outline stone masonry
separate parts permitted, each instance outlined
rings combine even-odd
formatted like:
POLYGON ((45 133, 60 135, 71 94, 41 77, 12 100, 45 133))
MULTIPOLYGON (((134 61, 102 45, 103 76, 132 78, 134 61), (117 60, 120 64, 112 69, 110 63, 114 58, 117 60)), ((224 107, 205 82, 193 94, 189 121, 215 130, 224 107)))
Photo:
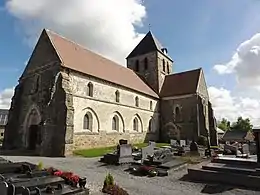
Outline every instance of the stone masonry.
MULTIPOLYGON (((91 75, 91 69, 84 73, 74 68, 67 67, 69 63, 79 63, 77 57, 73 58, 72 54, 79 46, 60 36, 44 30, 20 79, 13 96, 3 144, 4 149, 30 149, 42 156, 63 156, 77 149, 116 145, 119 139, 126 139, 133 143, 147 142, 151 140, 165 142, 172 138, 183 139, 197 139, 201 135, 209 137, 212 144, 216 143, 214 115, 209 99, 205 79, 202 70, 198 70, 200 75, 196 81, 194 89, 174 95, 162 95, 161 90, 166 77, 179 77, 171 73, 173 62, 163 47, 154 39, 153 35, 149 32, 144 39, 147 45, 142 45, 142 41, 132 53, 127 57, 127 67, 132 70, 142 79, 145 84, 155 91, 157 95, 150 95, 155 92, 142 91, 126 87, 117 82, 108 81, 105 77, 101 78, 91 75), (61 49, 67 48, 67 46, 73 50, 61 53, 61 49), (59 50, 58 44, 62 44, 59 50)), ((92 62, 93 66, 106 59, 97 56, 93 57, 87 53, 89 57, 97 60, 92 62)), ((129 79, 133 72, 128 73, 125 79, 129 79)), ((123 74, 127 70, 121 70, 123 74)), ((182 83, 192 82, 188 80, 182 83)))

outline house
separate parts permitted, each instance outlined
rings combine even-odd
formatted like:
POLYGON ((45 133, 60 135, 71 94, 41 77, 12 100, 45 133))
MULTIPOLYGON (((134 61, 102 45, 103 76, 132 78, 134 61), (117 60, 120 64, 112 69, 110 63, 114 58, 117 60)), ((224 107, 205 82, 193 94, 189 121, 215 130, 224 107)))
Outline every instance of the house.
POLYGON ((224 141, 233 142, 243 142, 254 141, 254 136, 252 132, 250 131, 244 131, 240 130, 242 131, 226 131, 223 136, 222 140, 224 141))

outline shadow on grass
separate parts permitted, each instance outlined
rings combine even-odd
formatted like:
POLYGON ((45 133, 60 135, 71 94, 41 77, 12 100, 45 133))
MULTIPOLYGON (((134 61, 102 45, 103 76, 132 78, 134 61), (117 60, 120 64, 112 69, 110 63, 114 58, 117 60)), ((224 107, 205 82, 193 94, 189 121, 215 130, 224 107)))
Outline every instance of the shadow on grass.
POLYGON ((222 193, 233 190, 233 189, 250 190, 260 192, 260 188, 254 188, 242 186, 227 185, 226 183, 218 183, 206 181, 206 182, 202 180, 193 180, 189 178, 188 173, 178 180, 182 181, 201 184, 205 184, 204 188, 201 191, 201 193, 208 194, 215 194, 222 193))

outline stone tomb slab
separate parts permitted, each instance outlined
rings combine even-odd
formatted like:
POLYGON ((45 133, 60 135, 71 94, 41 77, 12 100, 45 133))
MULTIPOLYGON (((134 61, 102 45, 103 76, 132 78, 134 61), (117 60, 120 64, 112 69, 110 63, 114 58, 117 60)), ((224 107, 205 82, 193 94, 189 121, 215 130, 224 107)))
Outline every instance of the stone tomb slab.
POLYGON ((173 159, 169 161, 165 163, 164 163, 157 167, 163 169, 167 169, 167 170, 176 168, 186 164, 188 162, 178 159, 173 159))
POLYGON ((0 182, 0 189, 1 195, 9 195, 8 192, 8 184, 5 182, 0 182))
POLYGON ((210 164, 204 165, 203 164, 202 169, 207 170, 222 172, 226 172, 227 174, 232 173, 239 174, 252 175, 256 175, 254 176, 260 175, 256 170, 255 168, 250 167, 243 165, 234 165, 230 164, 212 163, 208 163, 210 164))

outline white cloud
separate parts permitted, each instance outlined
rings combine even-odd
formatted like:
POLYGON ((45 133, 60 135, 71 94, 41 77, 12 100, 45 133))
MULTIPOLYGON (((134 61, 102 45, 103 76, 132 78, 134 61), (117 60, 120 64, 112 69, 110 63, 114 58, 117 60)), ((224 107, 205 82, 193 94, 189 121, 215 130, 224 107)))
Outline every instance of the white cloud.
POLYGON ((219 120, 222 118, 226 118, 231 121, 234 122, 240 116, 244 117, 245 118, 250 118, 251 122, 256 126, 260 126, 260 100, 252 98, 246 97, 237 96, 233 94, 232 93, 232 92, 228 90, 223 88, 209 87, 208 89, 209 91, 210 99, 212 103, 214 111, 215 117, 219 120))
POLYGON ((4 91, 0 91, 0 108, 3 109, 9 109, 11 104, 11 99, 13 96, 14 92, 14 88, 8 88, 6 89, 2 90, 4 91))
POLYGON ((225 117, 232 121, 236 120, 238 116, 246 117, 250 118, 254 125, 260 126, 260 98, 259 94, 260 86, 260 33, 257 33, 249 39, 240 44, 236 51, 229 62, 225 64, 215 65, 214 68, 220 75, 227 74, 231 74, 235 76, 237 83, 232 92, 226 89, 220 88, 210 87, 209 91, 214 108, 216 117, 219 119, 225 117))
POLYGON ((42 28, 47 28, 55 31, 85 46, 90 49, 118 62, 125 64, 125 58, 128 54, 143 36, 136 31, 135 27, 142 24, 143 19, 146 17, 146 9, 139 0, 98 0, 54 0, 8 0, 5 6, 8 12, 18 19, 24 28, 27 36, 31 40, 35 40, 35 36, 39 33, 42 28))
POLYGON ((244 86, 248 86, 249 84, 249 87, 259 89, 260 83, 260 33, 258 33, 248 40, 245 41, 241 44, 239 46, 229 62, 225 64, 217 65, 214 66, 214 69, 220 74, 229 74, 234 73, 236 76, 239 85, 244 86))

